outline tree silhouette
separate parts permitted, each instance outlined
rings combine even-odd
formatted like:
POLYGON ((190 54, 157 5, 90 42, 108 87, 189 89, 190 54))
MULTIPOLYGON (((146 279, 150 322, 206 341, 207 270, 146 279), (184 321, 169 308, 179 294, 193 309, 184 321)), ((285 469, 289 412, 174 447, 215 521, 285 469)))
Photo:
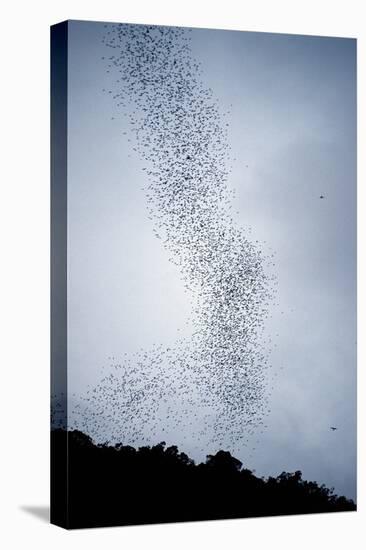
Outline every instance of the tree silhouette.
POLYGON ((120 444, 114 446, 94 444, 90 437, 78 431, 53 430, 51 434, 51 521, 68 528, 202 520, 305 513, 335 512, 357 510, 354 501, 333 494, 333 490, 317 483, 303 480, 300 470, 293 473, 282 472, 278 477, 258 478, 249 470, 242 467, 242 463, 228 452, 221 450, 214 455, 208 455, 205 463, 197 464, 175 446, 166 447, 165 441, 153 446, 145 446, 138 449, 120 444))

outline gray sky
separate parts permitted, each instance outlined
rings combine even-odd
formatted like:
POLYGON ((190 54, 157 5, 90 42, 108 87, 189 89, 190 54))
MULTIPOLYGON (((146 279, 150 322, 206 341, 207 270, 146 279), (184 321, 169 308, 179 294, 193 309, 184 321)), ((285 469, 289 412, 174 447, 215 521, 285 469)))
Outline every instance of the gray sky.
MULTIPOLYGON (((270 355, 274 381, 267 427, 250 456, 244 448, 237 456, 260 476, 301 469, 305 478, 334 486, 338 493, 356 497, 356 76, 356 42, 350 39, 309 37, 196 29, 192 34, 192 55, 203 63, 202 81, 212 89, 223 111, 229 110, 229 140, 235 160, 229 184, 236 192, 237 224, 250 231, 250 238, 261 242, 265 251, 275 254, 275 271, 278 281, 278 294, 265 329, 275 345, 270 355), (337 432, 330 432, 330 426, 338 426, 337 432)), ((68 252, 69 256, 68 333, 69 391, 78 393, 97 382, 111 355, 117 357, 157 343, 170 344, 181 334, 190 335, 190 305, 177 268, 168 261, 168 255, 153 234, 142 189, 146 180, 139 160, 122 132, 128 130, 128 121, 119 115, 112 98, 101 90, 109 85, 102 57, 106 53, 102 44, 103 24, 71 22, 69 36, 68 252)), ((175 443, 184 448, 177 435, 175 443)))

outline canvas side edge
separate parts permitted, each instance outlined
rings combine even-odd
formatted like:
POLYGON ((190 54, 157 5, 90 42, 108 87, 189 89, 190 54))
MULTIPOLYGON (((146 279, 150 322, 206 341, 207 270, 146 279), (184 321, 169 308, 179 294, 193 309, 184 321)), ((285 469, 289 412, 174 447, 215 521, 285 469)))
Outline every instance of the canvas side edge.
MULTIPOLYGON (((67 108, 68 78, 68 22, 64 22, 51 26, 51 90, 51 132, 51 267, 51 404, 51 409, 61 401, 63 426, 67 429, 67 108)), ((51 419, 51 447, 50 522, 64 528, 68 528, 68 488, 67 431, 64 430, 61 437, 57 437, 51 419)))

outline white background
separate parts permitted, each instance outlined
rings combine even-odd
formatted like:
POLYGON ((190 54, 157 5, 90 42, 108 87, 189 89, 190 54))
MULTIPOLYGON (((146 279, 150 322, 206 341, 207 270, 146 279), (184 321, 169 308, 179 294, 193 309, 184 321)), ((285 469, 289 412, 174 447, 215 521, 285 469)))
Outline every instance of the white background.
MULTIPOLYGON (((0 217, 1 370, 0 539, 3 548, 98 548, 102 545, 109 548, 232 548, 244 546, 249 548, 314 549, 357 549, 364 546, 366 539, 365 437, 365 401, 364 344, 359 337, 359 470, 358 474, 359 492, 357 513, 283 518, 274 518, 90 530, 67 532, 48 524, 46 519, 26 511, 26 507, 47 507, 49 492, 49 170, 49 25, 68 18, 210 27, 248 30, 358 37, 359 192, 358 199, 359 219, 364 209, 364 189, 365 163, 360 152, 365 151, 365 102, 366 32, 361 0, 344 2, 323 0, 229 1, 222 2, 190 0, 182 2, 157 1, 69 0, 46 2, 32 1, 2 3, 0 36, 1 44, 1 125, 2 141, 0 217)), ((362 253, 364 222, 359 220, 359 282, 365 279, 365 261, 362 253)), ((364 286, 359 284, 359 335, 364 331, 364 286)))

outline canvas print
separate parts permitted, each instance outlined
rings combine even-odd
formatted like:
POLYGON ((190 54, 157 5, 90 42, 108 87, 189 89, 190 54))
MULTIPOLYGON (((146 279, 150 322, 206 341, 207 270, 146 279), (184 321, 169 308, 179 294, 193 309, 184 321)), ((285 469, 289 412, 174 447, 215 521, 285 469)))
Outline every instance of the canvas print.
POLYGON ((356 511, 356 39, 325 37, 101 22, 67 21, 51 27, 51 197, 52 201, 51 440, 51 521, 65 528, 75 528, 348 511, 356 511))

